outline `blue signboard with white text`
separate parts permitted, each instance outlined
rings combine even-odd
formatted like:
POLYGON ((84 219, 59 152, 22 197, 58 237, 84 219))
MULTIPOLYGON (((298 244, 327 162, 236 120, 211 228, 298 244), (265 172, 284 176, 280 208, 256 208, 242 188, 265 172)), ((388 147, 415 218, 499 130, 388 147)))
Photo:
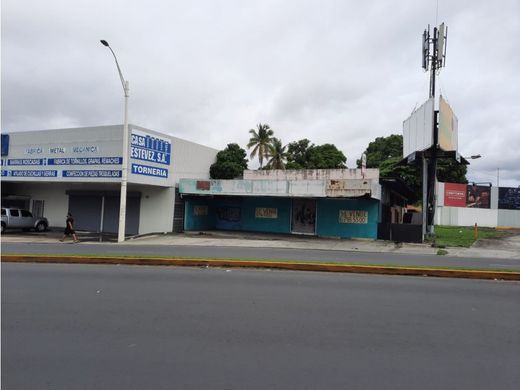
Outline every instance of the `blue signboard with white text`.
POLYGON ((49 158, 47 163, 50 165, 115 165, 122 164, 122 157, 78 157, 76 158, 49 158))
POLYGON ((131 144, 130 157, 134 159, 167 165, 170 165, 171 153, 171 142, 167 139, 145 133, 134 129, 131 135, 131 144))
POLYGON ((35 178, 40 177, 58 177, 58 171, 54 170, 2 170, 2 176, 7 177, 31 177, 35 178))
POLYGON ((136 174, 150 176, 164 178, 168 178, 168 170, 163 168, 149 166, 145 165, 137 164, 132 164, 131 169, 131 173, 136 174))
POLYGON ((117 178, 121 177, 121 170, 63 170, 63 178, 117 178))

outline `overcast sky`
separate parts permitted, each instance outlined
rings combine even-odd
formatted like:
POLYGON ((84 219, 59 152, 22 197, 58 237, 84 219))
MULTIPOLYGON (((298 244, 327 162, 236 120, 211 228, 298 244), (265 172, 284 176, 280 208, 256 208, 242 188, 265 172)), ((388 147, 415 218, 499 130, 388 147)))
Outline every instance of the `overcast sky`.
POLYGON ((446 67, 440 72, 438 88, 459 118, 459 151, 463 156, 481 154, 481 159, 472 161, 468 174, 469 181, 496 183, 500 167, 500 185, 520 186, 520 51, 517 46, 520 35, 520 0, 362 0, 190 0, 3 0, 1 8, 2 132, 123 123, 123 92, 113 58, 99 40, 106 39, 117 54, 125 78, 130 82, 129 118, 131 123, 220 149, 233 142, 245 147, 249 137, 248 130, 260 123, 268 123, 284 144, 307 137, 316 144, 333 143, 347 156, 347 165, 355 168, 355 161, 376 137, 402 133, 402 122, 428 98, 429 75, 421 69, 420 38, 424 28, 445 22, 449 28, 446 67))

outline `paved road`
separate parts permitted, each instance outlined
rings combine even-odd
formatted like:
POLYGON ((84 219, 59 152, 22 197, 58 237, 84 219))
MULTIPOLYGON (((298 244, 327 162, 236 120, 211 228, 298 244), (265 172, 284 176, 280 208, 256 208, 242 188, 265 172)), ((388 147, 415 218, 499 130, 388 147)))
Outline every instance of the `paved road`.
POLYGON ((515 389, 520 381, 520 283, 504 282, 251 270, 199 269, 195 268, 41 264, 2 264, 2 385, 7 389, 254 389, 515 389))
POLYGON ((509 270, 520 270, 520 259, 502 259, 468 258, 419 254, 354 252, 327 250, 283 248, 251 248, 243 247, 193 246, 141 245, 96 244, 28 243, 2 243, 2 253, 9 253, 50 254, 54 253, 73 254, 100 254, 123 255, 170 256, 205 258, 248 259, 262 260, 277 259, 299 261, 316 261, 345 263, 420 266, 509 270))

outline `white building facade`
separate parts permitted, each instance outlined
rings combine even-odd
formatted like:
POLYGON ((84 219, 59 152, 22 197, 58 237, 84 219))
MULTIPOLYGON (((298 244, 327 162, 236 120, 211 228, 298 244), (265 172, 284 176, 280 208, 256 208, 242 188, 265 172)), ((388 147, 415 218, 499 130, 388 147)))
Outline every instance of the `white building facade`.
MULTIPOLYGON (((115 233, 118 229, 123 147, 123 125, 16 132, 2 135, 2 157, 1 161, 2 191, 2 206, 15 206, 30 209, 35 214, 47 217, 51 226, 61 227, 65 225, 65 215, 70 211, 76 219, 76 229, 96 232, 115 233)), ((180 178, 209 178, 209 167, 215 160, 218 150, 134 125, 129 125, 127 173, 128 171, 126 234, 133 235, 157 232, 170 232, 174 230, 176 190, 180 178)), ((182 225, 182 210, 178 210, 180 221, 182 225)))

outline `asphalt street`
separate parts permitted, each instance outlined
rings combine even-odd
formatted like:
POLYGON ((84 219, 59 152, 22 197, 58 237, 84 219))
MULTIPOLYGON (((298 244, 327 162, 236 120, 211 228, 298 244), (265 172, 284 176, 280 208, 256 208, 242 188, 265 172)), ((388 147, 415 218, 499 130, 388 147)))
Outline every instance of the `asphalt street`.
POLYGON ((2 385, 7 389, 372 389, 517 389, 520 381, 520 283, 514 282, 378 276, 258 270, 46 264, 16 264, 2 263, 2 385))
POLYGON ((98 244, 46 243, 7 243, 2 243, 2 253, 31 254, 125 255, 136 256, 170 256, 217 259, 237 259, 309 261, 339 263, 393 265, 439 267, 506 270, 520 270, 520 261, 515 259, 469 258, 421 254, 362 252, 308 249, 257 247, 237 247, 165 245, 122 245, 110 243, 98 244))

